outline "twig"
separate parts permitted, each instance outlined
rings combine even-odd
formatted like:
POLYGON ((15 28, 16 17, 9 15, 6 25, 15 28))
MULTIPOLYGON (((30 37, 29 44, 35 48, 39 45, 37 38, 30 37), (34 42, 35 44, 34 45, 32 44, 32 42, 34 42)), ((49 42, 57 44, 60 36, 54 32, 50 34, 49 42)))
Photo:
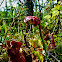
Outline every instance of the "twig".
MULTIPOLYGON (((8 31, 10 31, 10 30, 14 22, 14 18, 12 23, 12 24, 11 24, 9 29, 8 29, 6 34, 5 37, 6 38, 8 31)), ((4 40, 5 40, 6 39, 4 39, 4 40)))
POLYGON ((22 6, 21 5, 17 12, 15 18, 17 17, 17 13, 19 12, 21 7, 25 5, 26 1, 22 6))
POLYGON ((1 6, 4 1, 5 0, 3 0, 0 5, 1 6))
POLYGON ((55 60, 59 62, 59 61, 56 57, 51 54, 50 54, 55 60))
POLYGON ((53 50, 58 47, 58 44, 55 48, 48 51, 46 52, 51 52, 53 50))
MULTIPOLYGON (((8 31, 10 31, 11 28, 14 22, 14 19, 13 20, 13 21, 10 27, 10 29, 8 29, 6 34, 5 37, 6 38, 8 31)), ((19 8, 20 9, 22 6, 24 6, 25 3, 19 8)), ((11 19, 9 18, 2 18, 5 19, 11 19)), ((14 17, 15 19, 17 16, 17 15, 14 17)), ((19 10, 17 12, 18 13, 19 10)), ((4 40, 5 40, 5 39, 4 38, 4 40)))
POLYGON ((18 21, 18 35, 19 33, 19 19, 18 21))

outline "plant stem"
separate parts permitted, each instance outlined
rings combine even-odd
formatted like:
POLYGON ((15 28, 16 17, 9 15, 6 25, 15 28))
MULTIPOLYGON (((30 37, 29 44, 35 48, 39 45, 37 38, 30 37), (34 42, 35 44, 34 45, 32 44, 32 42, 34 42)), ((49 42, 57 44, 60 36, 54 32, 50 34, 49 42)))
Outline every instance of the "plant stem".
POLYGON ((44 50, 45 50, 46 57, 47 59, 46 47, 45 48, 45 43, 43 39, 40 26, 41 26, 39 23, 39 28, 40 36, 42 40, 44 50))

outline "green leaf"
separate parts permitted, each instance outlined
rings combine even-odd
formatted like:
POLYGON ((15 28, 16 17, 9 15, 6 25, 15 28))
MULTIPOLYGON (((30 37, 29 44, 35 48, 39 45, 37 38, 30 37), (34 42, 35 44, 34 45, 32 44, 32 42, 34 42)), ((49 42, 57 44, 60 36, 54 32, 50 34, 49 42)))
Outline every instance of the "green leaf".
POLYGON ((5 40, 9 40, 9 39, 8 35, 5 40))
POLYGON ((4 20, 3 21, 3 25, 2 25, 5 30, 5 28, 6 24, 4 20))
POLYGON ((55 36, 54 34, 53 37, 57 38, 56 34, 55 36))
POLYGON ((34 51, 34 55, 36 55, 41 61, 42 62, 43 62, 43 57, 42 53, 39 53, 39 51, 34 51))
POLYGON ((58 47, 54 50, 59 54, 62 54, 62 41, 59 45, 58 43, 58 47))
POLYGON ((58 16, 59 15, 59 11, 57 10, 55 11, 53 11, 52 14, 53 16, 51 17, 58 16))
POLYGON ((54 11, 58 10, 55 8, 50 9, 53 11, 54 11))
POLYGON ((37 1, 35 1, 36 6, 37 5, 37 1))
POLYGON ((62 33, 59 33, 58 36, 62 36, 62 33))
POLYGON ((1 41, 1 36, 0 38, 0 43, 1 41))
POLYGON ((62 6, 60 6, 60 11, 62 11, 62 6))
POLYGON ((48 15, 47 15, 43 18, 48 19, 52 16, 48 15))
POLYGON ((57 10, 60 10, 60 5, 57 4, 55 7, 57 10))
POLYGON ((1 34, 5 35, 4 34, 4 31, 1 27, 1 34))
POLYGON ((57 3, 60 4, 62 2, 60 1, 57 3))

